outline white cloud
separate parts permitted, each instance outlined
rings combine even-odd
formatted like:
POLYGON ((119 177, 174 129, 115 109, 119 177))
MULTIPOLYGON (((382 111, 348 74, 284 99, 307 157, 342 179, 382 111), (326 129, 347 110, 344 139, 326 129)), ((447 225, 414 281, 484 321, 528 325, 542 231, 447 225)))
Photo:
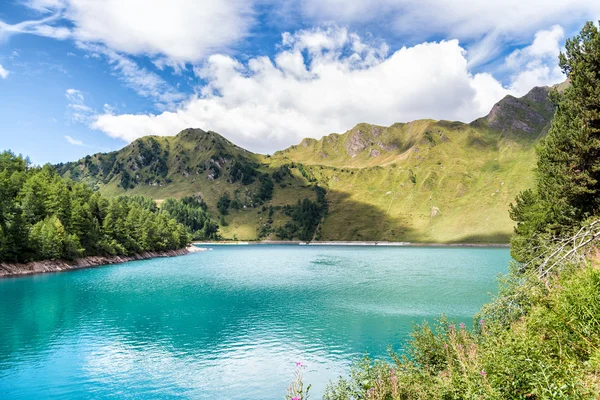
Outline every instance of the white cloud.
POLYGON ((8 24, 0 20, 0 39, 5 39, 12 35, 25 33, 54 38, 56 39, 63 40, 71 37, 71 30, 65 27, 52 25, 59 20, 61 15, 58 12, 45 18, 38 20, 25 21, 15 24, 8 24))
POLYGON ((66 116, 70 122, 75 123, 89 124, 93 122, 97 114, 95 110, 85 104, 85 100, 82 91, 71 88, 66 90, 65 95, 68 102, 66 116))
POLYGON ((303 15, 315 21, 327 21, 332 20, 349 23, 363 22, 371 20, 380 20, 384 16, 394 21, 394 29, 399 33, 411 35, 424 35, 441 34, 462 39, 473 38, 477 39, 490 33, 514 36, 522 39, 542 28, 559 22, 565 24, 600 15, 600 2, 585 0, 562 1, 558 0, 492 0, 488 1, 472 0, 431 0, 424 2, 419 0, 303 0, 299 4, 303 15))
POLYGON ((518 95, 525 94, 531 87, 536 86, 550 85, 565 79, 558 64, 558 56, 562 47, 564 35, 564 29, 560 26, 556 25, 548 30, 543 30, 536 33, 534 41, 531 45, 515 51, 508 56, 506 60, 506 66, 515 72, 513 78, 511 85, 511 91, 518 95))
POLYGON ((140 55, 163 56, 178 62, 197 61, 216 51, 222 51, 247 35, 254 19, 251 2, 244 0, 205 1, 201 2, 194 0, 106 0, 102 1, 90 0, 28 0, 23 3, 36 11, 44 13, 54 13, 51 17, 36 21, 26 21, 20 24, 0 26, 0 31, 30 33, 62 39, 71 37, 78 41, 102 44, 117 52, 140 55), (70 20, 72 27, 58 26, 58 18, 70 20))
POLYGON ((0 77, 3 79, 7 78, 8 74, 9 76, 9 71, 7 71, 1 64, 0 67, 0 77))
POLYGON ((64 3, 63 0, 26 0, 22 2, 28 7, 37 11, 42 12, 50 12, 64 7, 64 3))
POLYGON ((432 0, 424 2, 419 0, 294 0, 279 2, 271 0, 225 0, 221 1, 173 0, 169 1, 153 0, 21 0, 25 5, 43 14, 53 14, 47 18, 10 25, 0 22, 0 35, 21 32, 102 44, 119 53, 151 56, 158 67, 173 66, 177 73, 182 63, 201 61, 215 52, 228 52, 232 46, 249 35, 262 13, 277 21, 292 21, 295 26, 298 20, 316 24, 333 21, 339 24, 356 24, 417 42, 441 36, 455 38, 469 44, 469 62, 474 65, 486 62, 501 53, 503 43, 518 44, 538 30, 557 23, 569 26, 600 15, 600 2, 588 0, 503 0, 482 1, 478 0, 432 0))
MULTIPOLYGON (((254 57, 243 63, 229 56, 213 54, 202 68, 196 68, 195 73, 207 83, 199 94, 190 98, 175 110, 156 114, 117 114, 106 112, 95 119, 91 126, 115 137, 130 141, 145 135, 172 135, 187 127, 210 129, 223 134, 235 143, 255 151, 271 152, 297 142, 303 137, 318 137, 331 132, 342 132, 362 121, 383 125, 423 118, 470 121, 489 112, 493 104, 507 94, 521 89, 521 75, 515 75, 513 85, 507 89, 488 73, 470 74, 465 51, 456 40, 428 43, 401 49, 388 56, 388 47, 382 42, 369 43, 344 28, 329 26, 322 29, 302 30, 294 34, 284 33, 278 53, 272 58, 254 57)), ((554 48, 547 42, 559 38, 557 28, 553 28, 551 35, 540 31, 533 44, 510 58, 509 63, 522 58, 527 65, 542 65, 554 48)))
POLYGON ((547 31, 540 31, 531 45, 508 56, 505 69, 512 75, 509 86, 505 87, 489 73, 471 74, 465 51, 456 40, 420 44, 413 47, 405 47, 388 56, 388 47, 382 42, 368 43, 346 29, 329 26, 322 29, 302 30, 293 34, 284 33, 278 53, 272 58, 254 57, 243 63, 229 56, 213 54, 202 68, 196 68, 195 73, 207 83, 198 95, 193 96, 175 110, 156 114, 116 114, 111 111, 97 116, 91 126, 115 137, 130 141, 145 135, 172 135, 187 127, 210 129, 223 134, 235 143, 255 151, 271 152, 297 142, 303 137, 318 137, 331 132, 342 132, 362 121, 383 125, 423 118, 470 121, 489 112, 493 104, 509 93, 521 95, 535 84, 553 84, 564 80, 562 74, 543 74, 544 68, 554 71, 555 59, 563 30, 557 26, 547 31))
POLYGON ((564 26, 580 25, 585 18, 596 21, 600 13, 600 2, 591 0, 500 0, 432 0, 426 1, 416 0, 300 0, 296 4, 296 9, 304 18, 316 23, 334 20, 338 23, 370 25, 374 23, 403 39, 411 38, 415 41, 421 41, 437 36, 459 38, 463 43, 469 42, 469 60, 473 65, 482 64, 501 54, 504 43, 521 43, 537 31, 558 23, 564 26))
POLYGON ((78 46, 82 49, 87 51, 91 54, 100 57, 100 53, 105 56, 114 71, 122 82, 141 96, 153 99, 158 102, 159 109, 165 109, 172 108, 174 103, 184 99, 184 95, 180 93, 176 90, 158 75, 144 68, 139 67, 137 63, 128 58, 102 45, 98 45, 79 42, 78 46))
POLYGON ((72 138, 71 136, 65 135, 64 137, 67 141, 69 143, 72 145, 85 147, 86 146, 83 141, 76 139, 72 138))

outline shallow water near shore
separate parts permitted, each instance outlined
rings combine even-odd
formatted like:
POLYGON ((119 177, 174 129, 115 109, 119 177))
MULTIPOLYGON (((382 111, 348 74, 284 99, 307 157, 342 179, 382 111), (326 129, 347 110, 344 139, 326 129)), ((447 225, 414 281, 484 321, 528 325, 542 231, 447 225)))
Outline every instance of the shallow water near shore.
POLYGON ((328 380, 347 374, 350 362, 363 354, 385 356, 389 345, 400 351, 413 324, 442 314, 471 324, 472 317, 496 289, 495 276, 506 271, 510 256, 506 248, 443 248, 262 245, 258 246, 214 246, 212 251, 171 258, 154 259, 83 270, 0 280, 0 399, 95 398, 281 399, 293 375, 296 360, 306 364, 305 380, 313 385, 312 398, 319 399, 328 380))

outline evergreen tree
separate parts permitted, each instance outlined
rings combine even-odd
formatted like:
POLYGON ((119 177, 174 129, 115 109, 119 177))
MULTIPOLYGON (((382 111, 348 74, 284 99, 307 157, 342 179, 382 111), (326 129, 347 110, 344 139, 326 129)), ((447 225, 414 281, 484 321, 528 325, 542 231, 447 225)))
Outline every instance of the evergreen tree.
POLYGON ((562 70, 568 77, 569 84, 562 94, 555 90, 552 95, 557 105, 555 116, 549 133, 539 146, 535 190, 523 192, 511 207, 511 218, 517 222, 516 231, 512 241, 512 253, 514 258, 522 262, 529 262, 535 252, 536 245, 549 238, 565 233, 587 218, 599 214, 600 208, 600 31, 592 22, 588 22, 578 35, 566 42, 566 52, 560 54, 559 63, 562 70))
POLYGON ((221 215, 227 215, 231 202, 230 196, 226 191, 219 199, 217 203, 217 208, 221 215))
POLYGON ((40 258, 52 260, 60 258, 63 254, 63 247, 65 243, 65 230, 63 225, 59 219, 55 216, 45 218, 44 220, 38 222, 32 227, 30 235, 30 240, 32 247, 36 249, 40 258))
MULTIPOLYGON (((152 250, 172 250, 184 247, 192 240, 186 228, 168 215, 160 211, 153 200, 141 196, 106 199, 83 184, 61 178, 49 164, 41 168, 29 168, 29 161, 8 151, 0 154, 0 261, 25 261, 63 258, 72 259, 87 255, 123 255, 152 250)), ((211 224, 201 223, 198 229, 204 229, 211 224)), ((202 211, 206 204, 198 203, 197 208, 202 211)))
MULTIPOLYGON (((204 200, 189 196, 178 200, 171 198, 165 199, 161 206, 161 210, 189 229, 194 240, 218 239, 218 225, 211 220, 207 210, 207 206, 204 200)), ((231 202, 233 204, 235 200, 231 202)))

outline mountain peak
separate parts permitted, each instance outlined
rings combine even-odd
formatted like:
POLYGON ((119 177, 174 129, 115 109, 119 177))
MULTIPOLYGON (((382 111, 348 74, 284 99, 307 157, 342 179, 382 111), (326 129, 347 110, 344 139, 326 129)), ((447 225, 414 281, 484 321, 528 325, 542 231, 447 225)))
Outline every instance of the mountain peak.
POLYGON ((494 105, 488 115, 472 122, 470 126, 487 127, 493 130, 500 131, 503 135, 518 138, 535 139, 546 133, 549 128, 554 113, 555 107, 548 99, 550 87, 535 87, 528 92, 525 96, 518 98, 508 95, 494 105))

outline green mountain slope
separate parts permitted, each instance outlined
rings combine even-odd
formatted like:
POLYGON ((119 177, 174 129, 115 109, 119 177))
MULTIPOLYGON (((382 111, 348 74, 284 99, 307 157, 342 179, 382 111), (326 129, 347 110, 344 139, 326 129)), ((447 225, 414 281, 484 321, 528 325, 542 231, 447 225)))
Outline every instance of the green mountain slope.
POLYGON ((531 185, 534 160, 533 146, 548 130, 554 109, 548 100, 549 88, 535 88, 521 99, 508 96, 495 105, 488 115, 469 124, 459 122, 424 120, 384 127, 361 123, 344 134, 332 134, 319 140, 305 139, 298 145, 277 153, 271 158, 280 162, 301 162, 327 190, 331 208, 324 227, 324 236, 330 239, 341 240, 372 239, 435 242, 505 242, 512 232, 512 223, 508 216, 508 206, 517 193, 531 185))
POLYGON ((447 121, 422 120, 385 127, 362 123, 343 134, 331 134, 319 140, 307 139, 270 157, 252 153, 238 147, 216 133, 189 128, 172 137, 146 137, 135 141, 120 151, 90 156, 76 162, 57 166, 61 174, 88 182, 106 194, 143 194, 158 199, 194 195, 203 197, 216 218, 219 199, 226 193, 234 205, 222 219, 221 233, 224 238, 244 240, 263 238, 298 238, 300 216, 315 211, 308 234, 321 240, 378 240, 432 242, 507 242, 513 227, 506 210, 517 193, 531 185, 535 143, 548 131, 554 109, 548 100, 549 88, 535 88, 521 99, 508 96, 495 105, 488 115, 469 124, 447 121), (318 203, 316 185, 326 190, 327 214, 323 219, 324 210, 314 211, 307 203, 302 215, 296 202, 306 199, 318 203))

